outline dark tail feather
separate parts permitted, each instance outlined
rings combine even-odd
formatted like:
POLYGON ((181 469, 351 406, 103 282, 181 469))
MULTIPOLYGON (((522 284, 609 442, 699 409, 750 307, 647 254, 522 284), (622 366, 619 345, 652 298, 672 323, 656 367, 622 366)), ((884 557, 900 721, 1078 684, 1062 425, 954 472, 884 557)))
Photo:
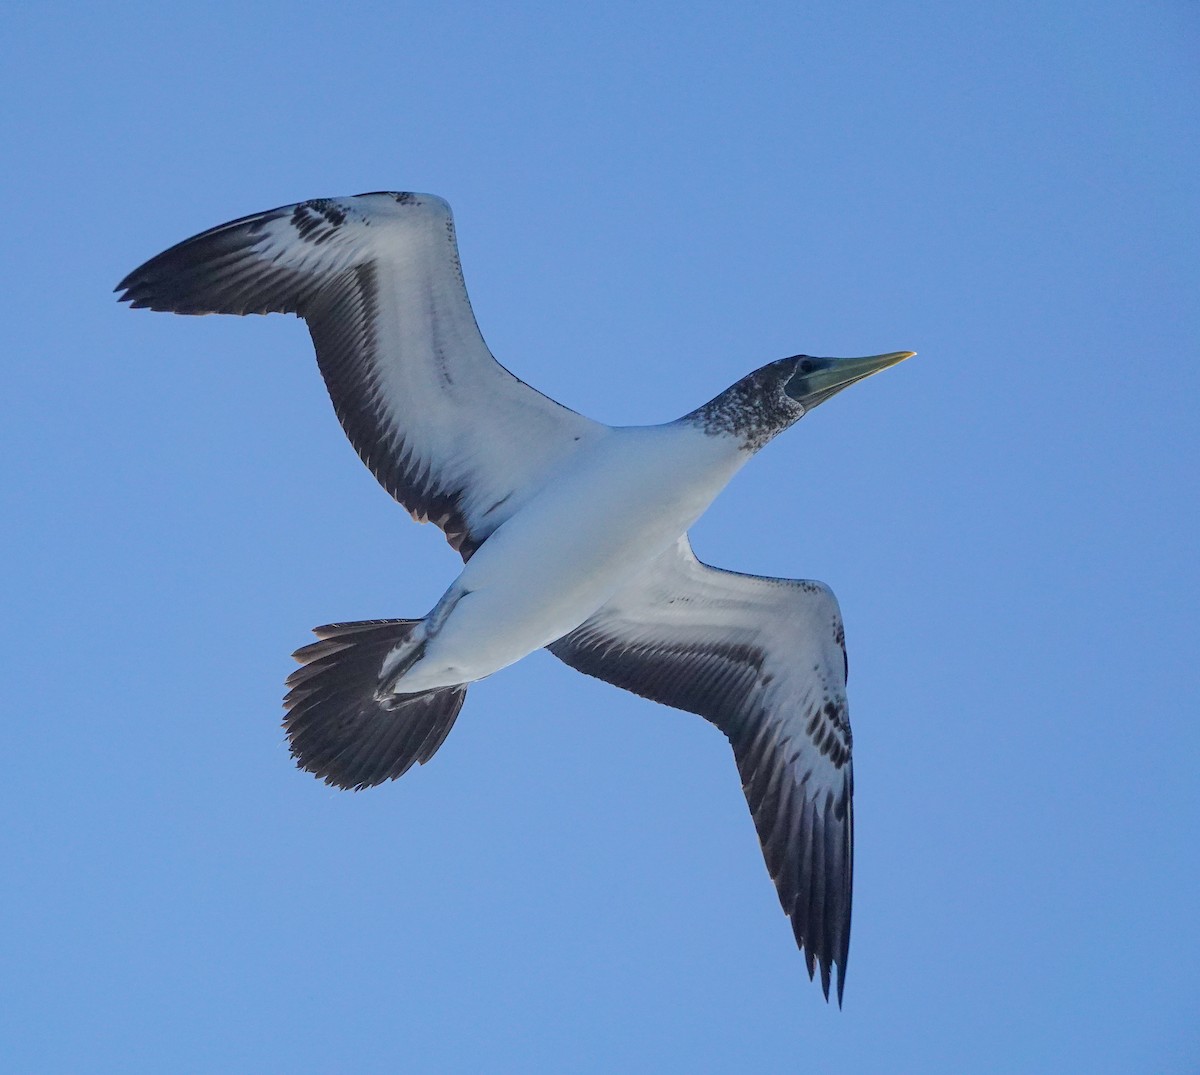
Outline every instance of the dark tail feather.
POLYGON ((408 637, 420 620, 377 620, 327 625, 313 630, 319 640, 296 651, 294 656, 303 665, 287 679, 284 726, 298 765, 338 787, 357 790, 399 777, 416 762, 425 763, 433 756, 451 729, 465 697, 466 684, 396 698, 389 709, 374 698, 380 670, 386 654, 408 637))

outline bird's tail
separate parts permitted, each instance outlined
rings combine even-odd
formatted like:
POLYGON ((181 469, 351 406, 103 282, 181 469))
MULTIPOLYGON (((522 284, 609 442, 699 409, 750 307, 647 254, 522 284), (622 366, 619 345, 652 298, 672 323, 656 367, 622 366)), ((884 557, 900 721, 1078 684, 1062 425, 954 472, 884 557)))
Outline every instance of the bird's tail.
POLYGON ((357 790, 399 777, 415 762, 426 763, 439 748, 454 723, 466 694, 466 684, 408 695, 392 696, 381 702, 375 695, 385 657, 409 637, 420 621, 394 619, 331 624, 313 629, 319 640, 296 651, 293 656, 303 665, 287 679, 284 726, 290 742, 290 749, 299 766, 324 779, 327 784, 357 790))

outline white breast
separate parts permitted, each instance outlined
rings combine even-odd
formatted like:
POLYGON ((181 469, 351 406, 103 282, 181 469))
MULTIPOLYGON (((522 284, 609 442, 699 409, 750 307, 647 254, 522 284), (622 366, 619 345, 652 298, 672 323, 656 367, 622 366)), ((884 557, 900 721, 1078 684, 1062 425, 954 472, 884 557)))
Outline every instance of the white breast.
POLYGON ((730 439, 709 437, 689 424, 612 429, 489 538, 465 566, 449 593, 463 594, 427 646, 425 657, 404 680, 408 690, 480 679, 573 630, 688 529, 747 458, 730 439))

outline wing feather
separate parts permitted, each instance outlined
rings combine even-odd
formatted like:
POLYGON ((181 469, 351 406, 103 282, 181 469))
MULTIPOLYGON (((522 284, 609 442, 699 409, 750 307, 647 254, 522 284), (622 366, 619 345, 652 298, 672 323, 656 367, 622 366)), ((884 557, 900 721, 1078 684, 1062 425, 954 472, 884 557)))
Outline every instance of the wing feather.
POLYGON ((421 521, 434 521, 465 559, 578 449, 608 430, 530 388, 493 359, 480 334, 463 284, 450 206, 432 195, 382 192, 347 198, 317 199, 245 217, 210 230, 165 251, 127 276, 117 288, 133 307, 193 314, 296 313, 307 322, 335 411, 356 451, 387 491, 421 521))
POLYGON ((811 977, 819 968, 824 994, 829 997, 832 967, 837 967, 837 998, 841 1003, 849 946, 853 852, 851 737, 846 704, 844 638, 840 613, 832 593, 819 583, 744 575, 712 568, 696 560, 686 537, 576 630, 549 647, 554 654, 578 670, 667 705, 697 713, 712 721, 729 738, 766 862, 811 977))

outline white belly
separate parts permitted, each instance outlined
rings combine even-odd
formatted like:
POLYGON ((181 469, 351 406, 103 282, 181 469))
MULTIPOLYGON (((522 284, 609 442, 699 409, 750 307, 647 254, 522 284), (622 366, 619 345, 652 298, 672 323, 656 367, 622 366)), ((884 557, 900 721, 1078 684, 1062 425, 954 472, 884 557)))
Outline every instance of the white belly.
POLYGON ((406 693, 481 679, 572 631, 610 598, 621 586, 681 536, 702 513, 747 458, 729 439, 709 437, 690 425, 618 428, 497 530, 472 557, 446 595, 447 601, 462 595, 427 640, 425 654, 396 685, 406 693))

